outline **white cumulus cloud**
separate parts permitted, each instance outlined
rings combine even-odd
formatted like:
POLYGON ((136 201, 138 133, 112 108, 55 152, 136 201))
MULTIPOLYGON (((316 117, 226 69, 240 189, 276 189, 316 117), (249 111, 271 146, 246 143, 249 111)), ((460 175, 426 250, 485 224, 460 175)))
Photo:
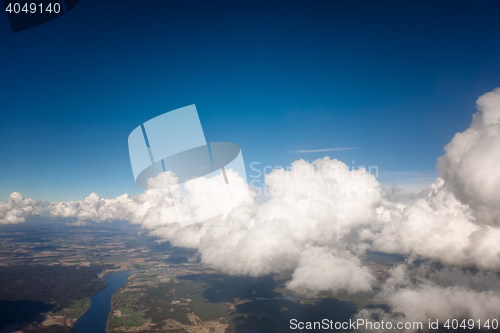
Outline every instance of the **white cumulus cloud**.
POLYGON ((0 224, 13 224, 22 223, 26 222, 29 217, 37 214, 40 212, 40 208, 41 202, 33 199, 27 198, 26 199, 20 194, 22 193, 14 192, 8 197, 6 202, 0 202, 0 224))
MULTIPOLYGON (((359 258, 369 246, 362 241, 362 229, 369 228, 376 215, 375 207, 382 201, 381 191, 377 180, 364 169, 350 170, 348 166, 336 159, 325 158, 309 163, 303 160, 295 161, 289 170, 278 169, 265 176, 270 198, 265 204, 256 204, 254 192, 247 189, 246 183, 230 170, 225 171, 232 186, 231 198, 236 198, 240 204, 230 212, 211 220, 182 228, 177 217, 178 209, 172 199, 172 188, 164 190, 147 190, 142 194, 135 196, 124 195, 114 199, 103 199, 92 193, 85 201, 60 203, 53 206, 51 212, 53 216, 74 217, 82 221, 88 220, 102 222, 116 219, 127 220, 151 231, 152 235, 176 245, 198 249, 203 262, 228 273, 255 276, 292 270, 294 274, 289 287, 309 295, 325 288, 333 291, 344 290, 351 292, 370 290, 374 278, 359 258), (353 274, 359 278, 352 279, 353 274)), ((207 188, 203 182, 217 182, 208 187, 224 185, 222 181, 201 178, 191 182, 184 189, 192 195, 186 202, 188 210, 199 217, 207 213, 207 194, 203 189, 207 188)))
POLYGON ((477 218, 476 223, 483 223, 500 224, 500 169, 498 165, 500 158, 500 87, 490 92, 485 94, 477 100, 478 112, 474 114, 472 123, 468 129, 455 135, 452 140, 445 148, 446 154, 439 158, 437 166, 448 187, 456 196, 462 202, 469 205, 475 212, 477 218))

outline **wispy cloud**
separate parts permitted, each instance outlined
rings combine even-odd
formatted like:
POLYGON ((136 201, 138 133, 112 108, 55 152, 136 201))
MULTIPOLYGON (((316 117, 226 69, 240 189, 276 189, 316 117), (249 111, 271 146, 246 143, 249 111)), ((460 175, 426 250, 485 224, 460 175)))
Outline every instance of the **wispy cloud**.
POLYGON ((314 149, 309 149, 299 150, 289 151, 286 153, 317 153, 324 152, 343 151, 351 150, 360 149, 356 147, 334 147, 336 148, 332 148, 314 149))
POLYGON ((435 181, 438 176, 439 178, 439 173, 435 170, 417 170, 395 171, 388 171, 381 170, 379 173, 379 179, 382 183, 387 182, 410 181, 417 181, 421 180, 425 181, 430 180, 431 182, 435 181))

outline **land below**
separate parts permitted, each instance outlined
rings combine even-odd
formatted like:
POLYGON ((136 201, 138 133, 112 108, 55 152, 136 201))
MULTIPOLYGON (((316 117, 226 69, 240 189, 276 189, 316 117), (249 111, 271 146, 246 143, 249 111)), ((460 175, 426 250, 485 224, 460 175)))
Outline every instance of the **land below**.
MULTIPOLYGON (((290 277, 287 273, 256 278, 229 276, 200 263, 192 250, 172 247, 169 243, 159 243, 136 226, 121 222, 94 224, 86 226, 75 226, 62 219, 54 220, 39 218, 29 224, 2 226, 0 236, 0 332, 52 333, 61 332, 73 332, 73 324, 91 307, 91 298, 107 285, 101 278, 106 274, 118 271, 131 271, 127 284, 112 297, 112 307, 106 327, 108 333, 129 332, 153 333, 158 332, 289 332, 289 320, 293 318, 308 321, 334 317, 339 320, 347 320, 359 310, 371 303, 372 293, 362 293, 354 295, 326 293, 307 298, 296 295, 284 286, 290 277)), ((380 280, 386 279, 389 268, 402 259, 381 254, 370 254, 366 260, 380 280)))

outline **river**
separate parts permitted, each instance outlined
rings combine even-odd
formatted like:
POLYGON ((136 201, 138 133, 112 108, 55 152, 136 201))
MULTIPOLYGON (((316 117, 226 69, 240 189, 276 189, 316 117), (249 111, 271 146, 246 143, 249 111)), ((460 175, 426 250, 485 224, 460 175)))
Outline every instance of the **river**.
POLYGON ((75 333, 105 333, 106 326, 108 315, 111 309, 111 296, 126 284, 128 276, 133 272, 127 271, 117 272, 104 276, 102 279, 108 283, 105 289, 101 290, 98 294, 91 298, 91 305, 84 315, 77 320, 73 327, 75 333))

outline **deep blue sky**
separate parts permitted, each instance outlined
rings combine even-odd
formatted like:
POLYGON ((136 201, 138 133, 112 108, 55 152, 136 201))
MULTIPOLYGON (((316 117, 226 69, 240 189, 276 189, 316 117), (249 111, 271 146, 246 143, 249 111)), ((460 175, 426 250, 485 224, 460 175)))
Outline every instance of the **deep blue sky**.
POLYGON ((356 165, 376 165, 380 172, 423 175, 433 174, 436 160, 455 132, 463 130, 469 125, 477 96, 500 86, 500 2, 496 0, 464 1, 357 1, 193 1, 176 0, 108 1, 82 0, 72 11, 46 24, 15 34, 10 31, 5 12, 0 16, 0 201, 13 191, 20 191, 24 196, 47 200, 82 199, 93 191, 105 197, 142 191, 134 183, 129 161, 127 143, 128 134, 139 124, 164 112, 196 103, 207 141, 233 141, 242 147, 246 164, 258 161, 265 165, 286 165, 298 158, 313 159, 328 155, 356 165), (349 151, 311 154, 286 153, 291 150, 328 148, 333 147, 358 147, 349 151))

